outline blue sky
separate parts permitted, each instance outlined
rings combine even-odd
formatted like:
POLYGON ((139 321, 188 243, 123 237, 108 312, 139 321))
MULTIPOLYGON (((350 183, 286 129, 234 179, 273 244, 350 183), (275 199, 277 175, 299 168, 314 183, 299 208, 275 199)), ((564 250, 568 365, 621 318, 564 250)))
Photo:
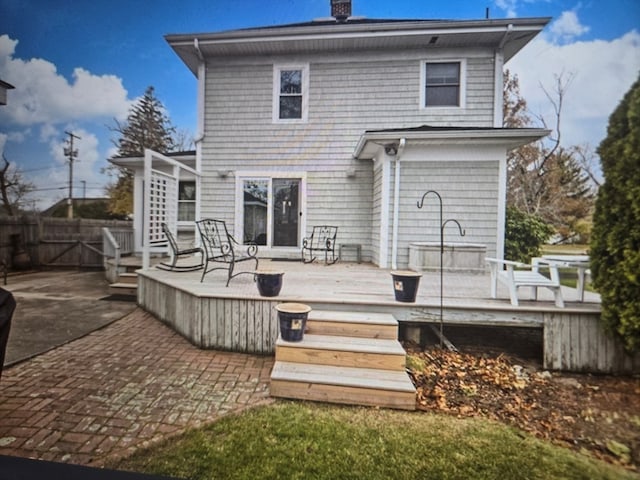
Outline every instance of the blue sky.
MULTIPOLYGON (((8 93, 9 105, 0 108, 0 150, 39 189, 30 196, 33 205, 41 209, 68 194, 68 164, 62 154, 66 130, 78 134, 79 161, 74 164, 74 196, 101 196, 108 177, 100 173, 114 151, 110 139, 116 138, 107 126, 113 126, 115 117, 123 121, 131 104, 152 84, 177 128, 195 133, 196 80, 163 39, 165 34, 205 32, 306 21, 329 16, 330 0, 184 0, 180 3, 173 0, 0 0, 0 78, 18 87, 8 93)), ((636 0, 593 0, 571 1, 532 0, 441 1, 413 0, 353 0, 353 15, 371 18, 482 19, 488 6, 491 18, 522 17, 553 17, 546 30, 506 65, 520 77, 522 93, 533 113, 552 123, 553 119, 543 88, 553 91, 555 74, 571 80, 566 96, 562 127, 565 146, 588 144, 595 148, 605 135, 608 117, 638 75, 640 68, 640 3, 636 0)))

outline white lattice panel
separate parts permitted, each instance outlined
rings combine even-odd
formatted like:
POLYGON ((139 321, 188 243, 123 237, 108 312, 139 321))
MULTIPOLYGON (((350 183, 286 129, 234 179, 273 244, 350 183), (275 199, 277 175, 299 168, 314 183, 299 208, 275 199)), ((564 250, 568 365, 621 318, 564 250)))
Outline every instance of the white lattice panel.
POLYGON ((151 173, 151 179, 149 189, 148 203, 149 207, 148 213, 150 222, 149 237, 149 242, 162 241, 164 237, 161 226, 163 222, 171 226, 176 224, 177 218, 177 203, 178 179, 165 173, 153 170, 151 173))

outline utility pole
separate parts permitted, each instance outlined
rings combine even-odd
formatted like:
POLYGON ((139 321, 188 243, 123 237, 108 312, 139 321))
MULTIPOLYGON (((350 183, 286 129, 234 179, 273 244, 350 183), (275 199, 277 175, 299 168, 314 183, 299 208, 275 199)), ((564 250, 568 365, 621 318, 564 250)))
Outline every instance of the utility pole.
POLYGON ((65 131, 65 133, 70 137, 67 141, 69 146, 64 148, 64 155, 69 158, 69 193, 67 202, 68 206, 68 218, 73 218, 73 190, 72 192, 73 184, 73 164, 74 158, 78 156, 78 150, 73 149, 74 139, 80 139, 80 137, 75 135, 71 132, 65 131))
POLYGON ((86 181, 82 180, 81 179, 81 183, 83 184, 83 199, 87 198, 86 197, 86 181))

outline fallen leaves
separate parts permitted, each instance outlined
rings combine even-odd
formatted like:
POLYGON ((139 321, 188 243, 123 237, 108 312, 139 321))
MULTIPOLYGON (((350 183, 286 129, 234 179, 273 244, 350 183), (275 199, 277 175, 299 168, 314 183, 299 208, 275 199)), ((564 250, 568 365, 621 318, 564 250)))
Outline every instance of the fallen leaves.
POLYGON ((608 377, 564 376, 519 365, 507 355, 474 355, 437 348, 422 350, 413 344, 404 344, 408 354, 407 368, 416 387, 418 409, 435 410, 460 417, 481 416, 511 424, 541 438, 565 445, 578 451, 587 451, 593 456, 638 471, 640 463, 640 399, 636 393, 640 384, 640 379, 619 379, 608 377))

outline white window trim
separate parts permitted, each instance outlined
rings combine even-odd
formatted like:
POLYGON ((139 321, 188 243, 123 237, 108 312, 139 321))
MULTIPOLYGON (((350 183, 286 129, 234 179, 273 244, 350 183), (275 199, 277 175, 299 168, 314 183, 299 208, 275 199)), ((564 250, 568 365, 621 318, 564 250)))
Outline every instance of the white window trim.
POLYGON ((449 59, 433 59, 420 61, 420 109, 426 111, 458 110, 466 108, 467 74, 466 59, 462 58, 453 58, 449 59), (459 106, 426 106, 426 64, 435 64, 436 63, 460 63, 460 89, 459 106))
POLYGON ((193 220, 185 221, 177 220, 177 224, 178 228, 185 227, 193 227, 197 218, 198 193, 198 189, 199 185, 195 178, 181 178, 178 182, 178 186, 177 199, 178 207, 177 211, 179 212, 179 208, 181 203, 193 203, 196 208, 195 215, 193 220), (195 190, 196 195, 194 200, 179 200, 179 190, 181 182, 189 182, 194 183, 196 191, 195 190))
POLYGON ((302 239, 306 230, 307 171, 292 171, 288 172, 274 171, 247 171, 245 172, 237 172, 235 179, 235 217, 234 232, 237 232, 236 239, 244 239, 244 195, 243 184, 244 180, 268 180, 269 190, 267 217, 267 245, 259 247, 266 251, 270 251, 274 249, 278 251, 297 250, 301 247, 302 239), (301 180, 299 206, 302 215, 299 221, 299 246, 295 247, 276 247, 272 246, 272 218, 273 214, 272 209, 272 182, 274 178, 292 178, 301 180))
POLYGON ((288 123, 306 123, 308 119, 309 91, 309 63, 305 64, 275 64, 273 70, 273 88, 272 119, 273 123, 287 124, 288 123), (298 119, 280 119, 280 72, 284 70, 300 70, 302 75, 302 116, 298 119))

